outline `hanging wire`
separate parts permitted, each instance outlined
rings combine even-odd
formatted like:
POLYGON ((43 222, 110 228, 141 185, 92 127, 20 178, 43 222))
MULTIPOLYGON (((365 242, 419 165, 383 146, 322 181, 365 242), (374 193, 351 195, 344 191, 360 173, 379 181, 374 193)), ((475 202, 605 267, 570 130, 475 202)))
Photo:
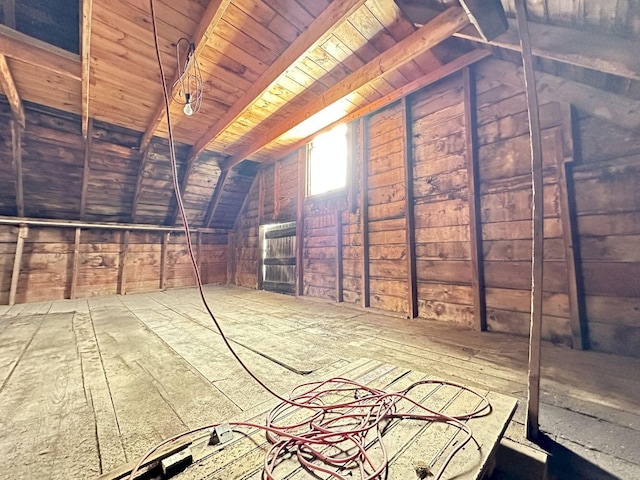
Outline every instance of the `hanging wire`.
POLYGON ((202 76, 195 53, 195 45, 185 38, 180 38, 176 44, 176 49, 177 69, 178 77, 172 88, 174 102, 184 106, 184 112, 187 116, 198 112, 201 106, 203 94, 203 84, 202 76), (183 57, 186 50, 186 58, 183 62, 183 57))
MULTIPOLYGON (((294 388, 288 397, 279 394, 258 377, 242 360, 224 333, 206 298, 191 239, 189 225, 179 185, 169 97, 158 41, 154 0, 149 0, 156 57, 160 69, 169 140, 173 184, 179 211, 183 220, 188 254, 194 269, 197 289, 204 306, 228 350, 245 372, 265 390, 281 402, 268 413, 265 424, 230 422, 231 426, 263 430, 271 446, 264 459, 264 479, 269 480, 280 480, 279 468, 290 458, 296 458, 300 465, 315 476, 337 480, 355 479, 359 473, 359 480, 382 480, 388 478, 386 474, 390 460, 384 441, 385 426, 389 420, 411 419, 432 422, 442 422, 463 432, 462 437, 454 436, 447 456, 442 460, 444 448, 431 463, 423 468, 436 480, 442 476, 452 459, 472 440, 481 449, 466 420, 490 414, 493 408, 485 396, 464 386, 446 381, 430 380, 417 381, 399 392, 385 392, 345 378, 333 378, 328 380, 307 383, 294 388), (427 406, 409 397, 411 391, 425 385, 439 388, 449 385, 476 397, 475 408, 468 411, 447 414, 427 406), (307 418, 292 425, 284 424, 292 409, 307 413, 307 418), (381 458, 373 458, 369 451, 372 441, 378 445, 381 458), (441 464, 437 473, 430 472, 437 461, 441 464)), ((128 476, 128 480, 133 480, 146 460, 161 447, 192 435, 207 432, 219 424, 210 424, 176 435, 154 446, 141 457, 128 476)))

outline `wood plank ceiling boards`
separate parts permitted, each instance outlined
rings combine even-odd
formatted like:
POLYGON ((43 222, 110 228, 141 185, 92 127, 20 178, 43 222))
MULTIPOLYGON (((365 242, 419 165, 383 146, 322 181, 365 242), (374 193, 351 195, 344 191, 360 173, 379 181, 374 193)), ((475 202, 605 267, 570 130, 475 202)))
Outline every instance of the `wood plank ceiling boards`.
MULTIPOLYGON (((202 54, 207 44, 211 39, 213 33, 232 0, 212 0, 209 3, 200 21, 196 30, 191 38, 191 42, 195 47, 194 55, 196 59, 202 54)), ((149 126, 146 130, 141 140, 140 150, 146 149, 159 125, 165 119, 166 113, 164 99, 158 105, 149 126)), ((173 96, 171 94, 170 105, 174 103, 173 96)), ((177 78, 175 75, 173 81, 169 85, 173 85, 177 78)))
POLYGON ((468 17, 461 8, 452 7, 427 24, 348 76, 344 79, 310 102, 304 107, 272 128, 264 135, 242 149, 231 157, 224 168, 229 168, 240 162, 283 134, 358 88, 376 79, 413 59, 420 53, 436 45, 469 23, 468 17))

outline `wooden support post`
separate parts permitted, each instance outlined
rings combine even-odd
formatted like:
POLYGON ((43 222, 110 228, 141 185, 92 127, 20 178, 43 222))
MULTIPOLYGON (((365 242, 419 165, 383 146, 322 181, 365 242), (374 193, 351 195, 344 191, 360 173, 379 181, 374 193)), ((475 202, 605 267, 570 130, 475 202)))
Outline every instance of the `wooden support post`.
POLYGON ((81 195, 80 208, 80 218, 84 219, 86 215, 87 194, 90 171, 91 145, 93 124, 93 119, 89 118, 88 122, 87 133, 85 140, 84 165, 83 171, 81 195))
POLYGON ((259 255, 257 278, 257 289, 262 291, 263 285, 264 257, 264 228, 263 224, 264 220, 265 187, 265 176, 264 169, 261 169, 259 173, 259 187, 258 210, 259 238, 258 247, 258 257, 259 255))
POLYGON ((299 149, 298 154, 298 191, 297 206, 296 229, 296 296, 300 296, 304 295, 304 230, 304 202, 306 195, 307 180, 306 175, 307 158, 308 150, 308 144, 299 149))
POLYGON ((336 283, 336 302, 343 302, 343 240, 342 215, 342 210, 338 209, 336 212, 335 224, 336 236, 336 271, 335 275, 336 283))
POLYGON ((403 113, 402 119, 404 132, 403 153, 405 161, 405 205, 406 227, 407 269, 407 279, 408 303, 409 309, 408 314, 409 318, 415 318, 419 315, 418 302, 417 277, 416 250, 415 229, 413 171, 413 143, 411 106, 407 97, 403 97, 401 101, 403 113))
POLYGON ((526 14, 525 0, 515 0, 516 12, 521 43, 525 82, 525 89, 529 118, 532 160, 533 234, 531 316, 529 350, 528 395, 526 426, 526 438, 531 439, 536 439, 539 433, 540 373, 543 293, 543 240, 544 236, 543 213, 543 168, 542 147, 540 125, 534 66, 526 14))
POLYGON ((202 275, 202 236, 201 232, 197 232, 196 241, 196 261, 198 272, 200 272, 201 277, 202 275))
POLYGON ((363 307, 370 307, 370 301, 369 250, 369 235, 368 231, 369 227, 368 214, 368 140, 367 135, 368 117, 365 116, 360 119, 359 125, 358 148, 361 167, 360 209, 360 214, 362 241, 362 269, 361 273, 362 285, 362 295, 361 299, 363 307))
POLYGON ((236 269, 235 265, 236 255, 235 247, 236 243, 236 234, 233 232, 229 232, 228 236, 227 247, 227 283, 230 285, 236 285, 236 280, 235 275, 236 269))
POLYGON ((265 185, 265 176, 264 169, 261 169, 259 173, 259 187, 258 210, 258 221, 259 225, 262 225, 264 221, 265 185))
POLYGON ((25 239, 27 238, 28 232, 28 227, 24 225, 21 225, 18 232, 14 262, 11 280, 8 305, 12 306, 15 304, 21 265, 25 239))
POLYGON ((160 272, 159 289, 163 292, 166 288, 166 279, 167 261, 168 247, 170 239, 170 232, 165 232, 163 236, 161 250, 160 268, 160 272))
POLYGON ((90 90, 91 56, 90 52, 91 42, 92 18, 92 8, 93 0, 81 0, 81 40, 82 74, 82 132, 85 139, 90 133, 89 125, 90 105, 90 90))
POLYGON ((560 214, 563 230, 563 236, 569 295, 570 319, 572 334, 572 348, 586 350, 590 348, 588 325, 584 311, 584 307, 579 298, 578 279, 579 258, 577 252, 578 239, 576 221, 574 213, 575 209, 571 201, 575 197, 570 179, 573 160, 573 151, 571 109, 570 105, 566 104, 562 106, 566 117, 561 130, 557 129, 555 133, 557 164, 557 183, 559 188, 560 214), (570 156, 563 154, 564 136, 568 136, 570 156))
POLYGON ((18 217, 25 217, 24 199, 23 180, 22 157, 22 129, 18 122, 11 119, 12 150, 15 173, 16 208, 18 217))
POLYGON ((471 257, 474 318, 474 329, 481 331, 485 331, 487 327, 486 316, 486 303, 484 273, 482 238, 482 230, 479 171, 478 162, 478 155, 476 109, 475 81, 471 67, 467 67, 463 70, 464 100, 465 145, 468 187, 469 223, 471 247, 470 251, 471 257))
POLYGON ((265 239, 265 229, 263 225, 259 225, 258 230, 258 244, 257 281, 257 290, 262 290, 263 288, 264 257, 265 239))
POLYGON ((77 292, 77 283, 79 264, 80 247, 81 235, 81 228, 75 228, 74 246, 72 268, 71 274, 70 299, 75 299, 77 292))
POLYGON ((281 178, 280 180, 281 172, 281 161, 275 161, 274 166, 274 176, 273 195, 274 203, 273 220, 277 220, 279 216, 280 210, 280 188, 281 178))
POLYGON ((123 242, 119 260, 118 280, 117 287, 117 294, 122 295, 126 295, 126 263, 129 244, 129 230, 126 230, 123 235, 123 242))

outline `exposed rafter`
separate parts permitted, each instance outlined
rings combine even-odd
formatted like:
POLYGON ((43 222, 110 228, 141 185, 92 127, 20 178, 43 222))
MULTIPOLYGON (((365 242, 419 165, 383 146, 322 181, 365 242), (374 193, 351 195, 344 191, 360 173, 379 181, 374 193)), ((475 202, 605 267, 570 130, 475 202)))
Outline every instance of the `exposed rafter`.
MULTIPOLYGON (((556 101, 570 103, 578 110, 588 115, 603 119, 627 129, 640 131, 640 101, 636 100, 546 73, 537 72, 536 77, 539 96, 542 101, 556 101)), ((497 59, 490 59, 478 66, 478 73, 487 78, 518 88, 524 88, 524 76, 522 67, 497 59)))
POLYGON ((4 55, 12 59, 21 61, 50 71, 59 75, 81 81, 82 79, 82 68, 80 56, 66 51, 13 30, 3 25, 0 25, 0 54, 4 55))
POLYGON ((23 179, 22 156, 22 127, 15 121, 11 121, 12 148, 13 160, 15 175, 16 207, 17 215, 21 217, 25 215, 23 179))
MULTIPOLYGON (((210 0, 201 20, 190 41, 195 45, 195 57, 197 58, 201 54, 230 3, 232 0, 210 0)), ((143 136, 141 140, 140 149, 143 150, 147 147, 158 127, 165 117, 166 113, 166 107, 163 99, 158 106, 155 111, 150 124, 143 136)), ((175 77, 172 83, 176 81, 178 77, 175 77)), ((173 101, 171 96, 170 102, 173 101)))
MULTIPOLYGON (((184 195, 192 172, 195 164, 200 156, 197 156, 193 158, 189 158, 184 172, 181 178, 179 183, 179 187, 181 195, 184 195)), ((178 217, 179 209, 176 198, 174 194, 174 200, 172 208, 169 215, 169 224, 174 225, 178 217)))
POLYGON ((14 118, 23 129, 25 126, 25 114, 21 99, 16 86, 8 64, 7 59, 4 55, 0 54, 0 84, 4 93, 7 98, 11 108, 14 118))
POLYGON ((331 33, 332 29, 343 21, 365 2, 364 0, 334 0, 313 22, 310 26, 297 37, 292 43, 230 108, 196 143, 191 151, 190 158, 194 157, 201 152, 211 143, 230 125, 241 116, 244 111, 257 99, 293 64, 299 60, 307 51, 322 43, 331 33))
POLYGON ((469 24, 469 19, 465 12, 459 7, 451 7, 404 39, 393 46, 330 88, 323 94, 317 97, 303 108, 276 125, 258 139, 240 150, 229 159, 223 168, 229 168, 237 164, 245 159, 299 124, 355 90, 408 62, 418 55, 438 44, 462 28, 469 24))
POLYGON ((90 51, 91 39, 92 17, 92 8, 93 0, 82 0, 82 18, 81 41, 82 71, 82 134, 87 139, 89 118, 90 112, 89 108, 90 94, 90 51))
POLYGON ((131 215, 131 222, 135 224, 137 217, 137 212, 139 204, 140 197, 142 193, 142 183, 144 178, 144 174, 150 153, 151 145, 148 145, 142 153, 138 171, 136 185, 133 199, 133 203, 131 215))
MULTIPOLYGON (((532 45, 532 53, 537 56, 632 79, 640 80, 640 57, 637 53, 638 49, 638 41, 634 39, 602 34, 591 31, 586 31, 550 25, 546 25, 530 22, 529 27, 532 45)), ((517 25, 514 20, 509 19, 509 28, 507 32, 488 42, 481 38, 473 26, 466 28, 459 32, 455 36, 496 46, 519 52, 520 48, 517 25)))
POLYGON ((461 5, 468 14, 471 22, 476 28, 482 38, 486 41, 491 40, 503 33, 508 29, 507 19, 502 5, 500 0, 459 0, 461 5))
POLYGON ((355 120, 384 107, 426 86, 436 82, 473 64, 491 55, 490 50, 480 49, 475 49, 457 58, 433 71, 428 73, 392 92, 374 101, 355 111, 348 114, 316 132, 288 146, 284 149, 277 152, 277 158, 271 159, 274 161, 309 143, 320 133, 330 130, 338 125, 355 120))
POLYGON ((209 228, 213 219, 223 193, 224 188, 228 177, 229 171, 222 171, 215 188, 205 221, 203 224, 204 227, 209 228))

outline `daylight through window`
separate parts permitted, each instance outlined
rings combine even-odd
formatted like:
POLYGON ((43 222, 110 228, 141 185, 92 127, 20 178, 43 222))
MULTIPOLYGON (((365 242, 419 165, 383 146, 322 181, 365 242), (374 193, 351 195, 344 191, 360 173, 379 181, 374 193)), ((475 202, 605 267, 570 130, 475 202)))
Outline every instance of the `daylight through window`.
POLYGON ((311 143, 309 147, 308 168, 308 197, 344 188, 347 182, 347 161, 348 155, 347 132, 347 124, 342 124, 329 131, 317 136, 311 143))

